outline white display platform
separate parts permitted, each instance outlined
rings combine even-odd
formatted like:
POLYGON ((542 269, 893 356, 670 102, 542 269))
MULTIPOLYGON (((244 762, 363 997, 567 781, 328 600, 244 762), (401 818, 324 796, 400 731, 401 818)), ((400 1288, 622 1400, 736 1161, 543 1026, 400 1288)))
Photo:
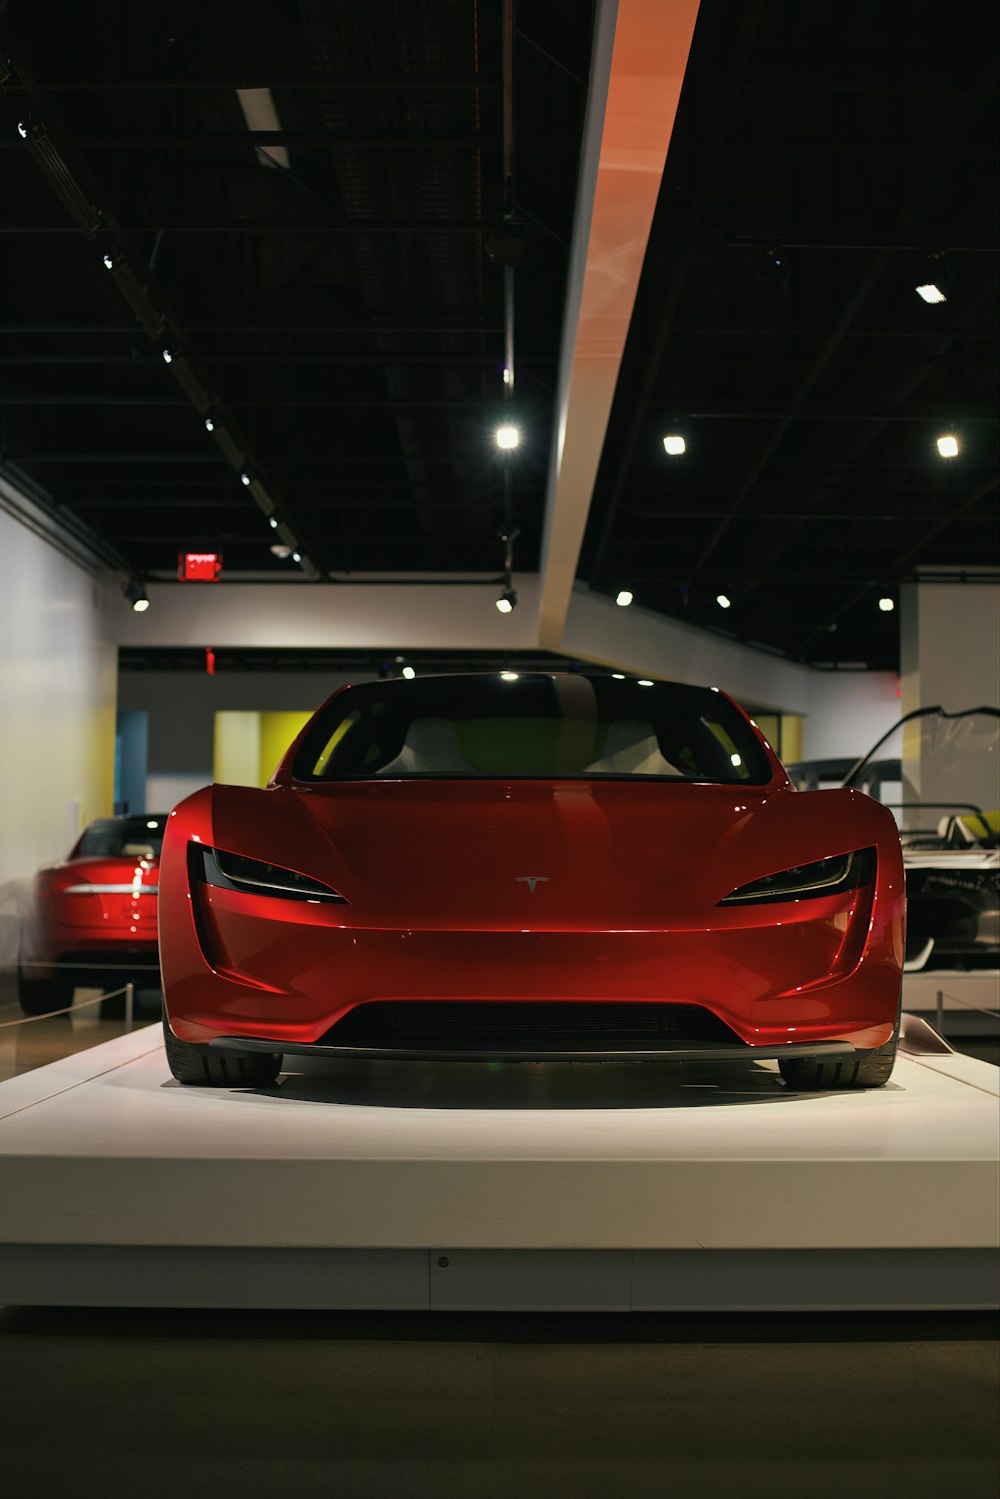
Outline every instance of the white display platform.
POLYGON ((148 1028, 0 1084, 0 1302, 305 1307, 593 1308, 970 1307, 996 1304, 998 1069, 950 1052, 921 1021, 907 1020, 902 1054, 888 1087, 868 1092, 790 1094, 769 1066, 364 1063, 331 1069, 303 1063, 267 1092, 182 1088, 169 1077, 157 1027, 148 1028))

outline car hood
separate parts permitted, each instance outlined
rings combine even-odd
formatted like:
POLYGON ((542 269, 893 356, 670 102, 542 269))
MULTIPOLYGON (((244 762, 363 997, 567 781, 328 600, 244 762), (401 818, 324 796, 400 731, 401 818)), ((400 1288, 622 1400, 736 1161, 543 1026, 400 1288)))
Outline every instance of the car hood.
POLYGON ((789 789, 659 782, 403 780, 260 791, 231 787, 213 788, 213 837, 220 848, 296 869, 333 885, 352 905, 351 922, 368 925, 546 930, 643 928, 704 921, 706 911, 738 886, 783 868, 873 844, 891 818, 860 792, 832 791, 801 795, 789 789))

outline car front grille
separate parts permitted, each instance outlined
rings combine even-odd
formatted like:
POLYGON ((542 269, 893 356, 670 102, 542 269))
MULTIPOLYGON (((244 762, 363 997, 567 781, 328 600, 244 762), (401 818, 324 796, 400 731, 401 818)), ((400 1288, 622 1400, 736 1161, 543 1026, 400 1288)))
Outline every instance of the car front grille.
POLYGON ((697 1005, 650 1002, 562 1002, 372 1001, 358 1005, 318 1040, 319 1045, 367 1048, 488 1052, 493 1049, 604 1050, 640 1048, 671 1050, 695 1045, 703 1047, 740 1045, 740 1038, 713 1013, 697 1005))

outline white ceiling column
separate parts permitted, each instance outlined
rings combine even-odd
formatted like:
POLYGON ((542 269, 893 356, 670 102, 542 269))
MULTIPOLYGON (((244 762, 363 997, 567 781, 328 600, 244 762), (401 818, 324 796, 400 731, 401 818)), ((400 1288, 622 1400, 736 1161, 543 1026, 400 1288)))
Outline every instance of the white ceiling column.
POLYGON ((550 650, 560 648, 607 425, 675 117, 698 9, 698 0, 599 0, 573 241, 571 249, 556 407, 556 432, 550 464, 542 555, 542 586, 539 645, 550 650))

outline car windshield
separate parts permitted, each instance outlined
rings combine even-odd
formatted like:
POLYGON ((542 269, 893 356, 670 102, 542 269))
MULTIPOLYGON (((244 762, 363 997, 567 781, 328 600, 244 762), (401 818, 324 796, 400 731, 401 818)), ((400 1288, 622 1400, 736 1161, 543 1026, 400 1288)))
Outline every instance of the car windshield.
POLYGON ((671 683, 649 683, 580 674, 511 674, 397 679, 345 689, 318 714, 298 750, 291 772, 298 780, 311 781, 432 776, 454 778, 652 778, 701 782, 767 784, 772 778, 771 764, 748 723, 726 698, 714 690, 671 683))
POLYGON ((845 784, 865 790, 892 810, 907 847, 997 847, 1000 824, 1000 711, 986 707, 950 714, 937 707, 911 713, 892 729, 854 769, 845 784))
POLYGON ((150 814, 97 820, 84 831, 75 852, 75 857, 98 857, 159 858, 166 819, 165 815, 150 814))

